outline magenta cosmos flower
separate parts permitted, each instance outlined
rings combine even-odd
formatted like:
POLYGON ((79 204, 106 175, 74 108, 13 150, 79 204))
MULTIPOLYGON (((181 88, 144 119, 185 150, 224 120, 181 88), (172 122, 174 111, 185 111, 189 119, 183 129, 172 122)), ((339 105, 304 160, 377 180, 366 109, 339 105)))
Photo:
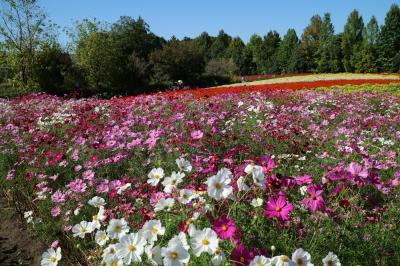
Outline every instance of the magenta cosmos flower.
POLYGON ((213 229, 221 239, 227 239, 231 237, 235 232, 236 231, 236 227, 232 219, 231 219, 227 217, 221 217, 214 221, 213 225, 213 229))
POLYGON ((239 243, 231 253, 231 259, 233 262, 235 266, 239 266, 248 265, 254 257, 254 254, 247 249, 242 243, 239 243))
POLYGON ((305 208, 310 208, 313 213, 317 211, 318 210, 323 210, 325 206, 324 200, 322 196, 321 195, 323 192, 323 190, 316 186, 310 186, 307 188, 307 192, 309 195, 310 196, 306 198, 301 201, 305 208))
POLYGON ((276 198, 277 197, 270 197, 264 209, 264 215, 265 215, 269 218, 271 218, 276 217, 279 221, 283 221, 288 220, 289 213, 293 210, 293 205, 287 202, 284 195, 280 195, 276 198))

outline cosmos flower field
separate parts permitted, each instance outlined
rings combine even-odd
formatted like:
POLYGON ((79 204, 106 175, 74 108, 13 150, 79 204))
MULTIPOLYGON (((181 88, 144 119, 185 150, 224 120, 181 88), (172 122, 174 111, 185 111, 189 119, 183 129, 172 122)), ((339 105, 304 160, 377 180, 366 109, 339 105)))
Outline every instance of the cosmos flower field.
POLYGON ((400 205, 400 97, 393 94, 363 90, 286 90, 280 89, 240 93, 223 92, 206 97, 190 94, 164 94, 112 99, 68 99, 42 94, 38 94, 0 101, 1 186, 16 201, 28 225, 50 248, 43 251, 42 265, 307 265, 399 265, 400 205))

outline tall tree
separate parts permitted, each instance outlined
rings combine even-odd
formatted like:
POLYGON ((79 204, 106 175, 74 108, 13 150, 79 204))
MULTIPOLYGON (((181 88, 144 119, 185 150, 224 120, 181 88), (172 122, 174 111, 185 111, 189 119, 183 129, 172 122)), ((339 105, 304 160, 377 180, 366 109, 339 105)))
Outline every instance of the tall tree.
POLYGON ((206 60, 210 59, 209 58, 209 50, 213 42, 214 38, 210 36, 207 32, 202 32, 199 36, 194 39, 194 43, 203 51, 206 57, 206 60))
POLYGON ((296 70, 291 64, 291 60, 298 56, 297 54, 299 50, 298 50, 300 43, 295 30, 293 29, 289 29, 283 39, 278 50, 277 59, 277 63, 282 74, 283 73, 297 72, 297 68, 296 70))
POLYGON ((334 35, 334 29, 333 25, 331 21, 330 13, 325 13, 322 22, 319 34, 319 43, 317 52, 318 58, 317 72, 323 73, 330 72, 340 72, 342 69, 341 56, 341 35, 334 35))
POLYGON ((7 50, 7 55, 12 57, 9 61, 9 65, 14 69, 14 73, 18 76, 13 77, 18 80, 22 86, 26 86, 34 80, 34 66, 35 54, 41 42, 50 38, 54 38, 54 34, 51 30, 51 24, 47 23, 46 17, 36 0, 2 0, 2 6, 0 12, 0 40, 3 40, 7 50))
POLYGON ((342 39, 342 46, 343 62, 344 68, 346 72, 352 72, 355 70, 354 61, 352 57, 357 48, 358 50, 363 40, 363 33, 364 25, 363 21, 362 16, 360 16, 357 10, 353 10, 349 16, 345 25, 343 34, 342 39))
POLYGON ((278 72, 278 68, 276 62, 276 57, 277 53, 281 40, 281 39, 278 32, 274 31, 269 31, 265 37, 264 35, 263 44, 263 51, 262 56, 263 66, 263 72, 270 73, 276 73, 278 72))
POLYGON ((380 61, 383 71, 388 72, 400 72, 400 9, 398 5, 393 4, 390 9, 385 18, 385 22, 381 29, 380 38, 380 61))
POLYGON ((373 16, 368 23, 363 32, 363 41, 361 45, 359 45, 352 58, 353 64, 356 72, 374 73, 378 72, 378 50, 379 28, 378 23, 375 17, 373 16))
POLYGON ((245 47, 245 45, 240 37, 236 37, 234 38, 233 38, 227 50, 227 55, 232 61, 235 65, 238 72, 237 74, 241 74, 242 73, 243 65, 243 51, 245 47))
POLYGON ((318 63, 318 51, 320 34, 322 22, 322 18, 318 15, 314 15, 311 19, 309 25, 304 29, 301 40, 301 47, 304 53, 305 59, 308 63, 306 68, 310 71, 316 71, 318 63))
POLYGON ((250 39, 247 45, 248 50, 250 51, 252 56, 252 60, 256 67, 256 71, 258 75, 259 74, 263 72, 263 67, 264 63, 263 58, 264 49, 263 44, 263 40, 259 35, 255 34, 253 34, 250 38, 250 39))
POLYGON ((221 58, 226 56, 226 51, 229 46, 230 42, 231 42, 232 38, 222 30, 220 30, 218 35, 214 40, 211 46, 210 45, 209 54, 210 58, 221 58))

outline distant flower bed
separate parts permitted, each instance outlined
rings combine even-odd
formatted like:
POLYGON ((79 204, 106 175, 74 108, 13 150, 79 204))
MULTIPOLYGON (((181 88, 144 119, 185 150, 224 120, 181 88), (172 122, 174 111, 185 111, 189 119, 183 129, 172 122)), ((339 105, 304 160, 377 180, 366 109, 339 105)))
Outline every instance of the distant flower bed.
MULTIPOLYGON (((344 94, 338 90, 324 91, 296 90, 311 83, 320 87, 329 86, 331 80, 305 83, 296 83, 286 91, 277 84, 269 88, 249 89, 246 94, 235 93, 237 87, 205 89, 182 94, 172 93, 107 100, 93 99, 64 99, 47 95, 32 95, 10 100, 0 100, 0 144, 3 174, 1 182, 17 199, 25 198, 25 221, 52 244, 42 257, 42 265, 76 265, 74 258, 83 258, 79 263, 97 265, 271 265, 398 265, 400 261, 399 219, 400 151, 400 99, 394 95, 359 91, 344 94)), ((354 81, 350 84, 362 84, 365 80, 354 81)))

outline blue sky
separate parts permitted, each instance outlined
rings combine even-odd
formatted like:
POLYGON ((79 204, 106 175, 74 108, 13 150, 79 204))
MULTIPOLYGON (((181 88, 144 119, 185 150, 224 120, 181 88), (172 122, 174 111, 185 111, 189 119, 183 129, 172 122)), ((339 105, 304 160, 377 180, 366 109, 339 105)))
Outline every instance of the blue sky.
MULTIPOLYGON (((140 15, 150 26, 151 31, 168 39, 173 35, 179 38, 186 36, 194 37, 205 31, 215 36, 221 28, 233 36, 239 36, 246 42, 253 33, 264 35, 270 30, 277 30, 280 34, 284 34, 288 28, 294 28, 299 36, 307 25, 312 15, 330 12, 336 33, 342 31, 348 15, 355 8, 360 12, 366 23, 374 14, 380 24, 384 23, 384 18, 392 3, 400 4, 400 0, 277 0, 273 1, 267 0, 199 0, 195 1, 185 0, 143 0, 139 1, 131 0, 42 0, 38 1, 53 21, 62 27, 71 27, 76 20, 95 17, 99 20, 110 22, 115 22, 122 14, 136 18, 140 15)), ((65 35, 61 34, 60 39, 64 44, 66 40, 65 35)))

